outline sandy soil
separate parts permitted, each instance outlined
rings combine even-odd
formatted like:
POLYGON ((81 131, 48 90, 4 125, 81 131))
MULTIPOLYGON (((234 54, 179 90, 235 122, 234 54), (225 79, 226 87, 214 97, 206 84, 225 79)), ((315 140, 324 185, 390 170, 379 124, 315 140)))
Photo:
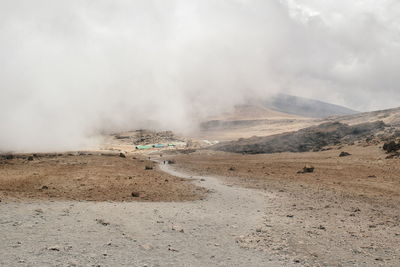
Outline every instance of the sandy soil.
POLYGON ((399 159, 386 160, 385 155, 378 146, 352 146, 323 152, 307 153, 286 153, 266 155, 245 155, 206 151, 176 157, 177 167, 182 170, 203 175, 214 175, 225 181, 226 185, 254 187, 277 196, 269 199, 265 207, 266 216, 262 226, 243 238, 239 242, 242 247, 263 251, 270 254, 291 257, 294 261, 304 265, 321 266, 398 266, 400 262, 400 249, 398 245, 400 238, 400 163, 399 159), (316 170, 312 173, 296 173, 306 165, 312 165, 316 170), (337 157, 342 150, 353 154, 347 157, 337 157))
POLYGON ((62 154, 44 154, 33 157, 31 161, 27 160, 28 155, 20 155, 16 158, 9 160, 0 160, 0 199, 4 201, 11 199, 50 199, 104 201, 189 201, 203 198, 207 191, 182 179, 161 172, 155 167, 153 162, 130 155, 125 158, 121 157, 117 154, 80 153, 80 155, 64 153, 62 154), (147 166, 155 169, 145 170, 147 166))

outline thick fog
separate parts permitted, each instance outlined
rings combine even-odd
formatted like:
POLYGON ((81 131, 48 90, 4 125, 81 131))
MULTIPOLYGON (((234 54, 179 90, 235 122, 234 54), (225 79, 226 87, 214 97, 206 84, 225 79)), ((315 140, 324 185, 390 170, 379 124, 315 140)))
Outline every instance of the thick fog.
POLYGON ((223 110, 252 97, 267 97, 277 91, 327 101, 360 110, 381 109, 400 105, 400 1, 297 0, 233 0, 229 1, 201 0, 141 0, 42 1, 0 0, 0 151, 62 150, 82 147, 94 141, 93 137, 104 131, 150 127, 186 131, 194 128, 198 120, 210 114, 223 110))

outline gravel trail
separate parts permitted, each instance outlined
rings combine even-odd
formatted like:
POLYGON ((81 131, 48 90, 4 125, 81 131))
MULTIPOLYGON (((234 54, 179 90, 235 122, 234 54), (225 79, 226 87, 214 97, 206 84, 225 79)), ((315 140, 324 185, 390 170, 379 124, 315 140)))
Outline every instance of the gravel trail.
POLYGON ((255 231, 256 227, 264 222, 266 202, 275 195, 257 190, 227 186, 214 177, 191 176, 174 170, 173 166, 161 164, 159 169, 172 175, 184 178, 195 179, 195 183, 212 191, 206 199, 191 202, 110 202, 45 201, 19 202, 0 202, 0 266, 234 266, 279 266, 283 263, 267 253, 249 249, 240 248, 236 241, 240 237, 255 231))

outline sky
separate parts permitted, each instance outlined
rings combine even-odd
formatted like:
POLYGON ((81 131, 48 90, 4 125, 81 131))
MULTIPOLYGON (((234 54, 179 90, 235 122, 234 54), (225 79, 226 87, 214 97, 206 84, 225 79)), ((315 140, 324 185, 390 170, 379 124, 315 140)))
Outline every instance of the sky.
POLYGON ((0 0, 0 151, 58 150, 78 148, 93 143, 93 136, 103 132, 142 128, 170 129, 184 131, 195 128, 197 122, 207 116, 227 109, 252 97, 266 98, 276 93, 285 93, 316 99, 346 106, 361 111, 366 111, 400 106, 400 2, 395 0, 301 0, 96 0, 72 0, 68 1, 46 0, 0 0))

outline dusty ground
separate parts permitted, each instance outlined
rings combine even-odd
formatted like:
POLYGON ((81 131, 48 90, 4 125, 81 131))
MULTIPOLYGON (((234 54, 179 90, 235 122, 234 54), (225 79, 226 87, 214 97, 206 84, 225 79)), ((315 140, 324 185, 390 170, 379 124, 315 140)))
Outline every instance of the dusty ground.
POLYGON ((266 216, 262 226, 241 239, 239 243, 243 247, 263 251, 272 254, 291 257, 294 261, 304 265, 321 266, 346 266, 350 265, 365 266, 398 266, 400 262, 400 249, 398 245, 400 238, 400 159, 387 160, 385 155, 378 146, 352 146, 323 152, 307 153, 286 153, 266 155, 246 155, 207 151, 176 157, 176 164, 179 169, 203 175, 219 176, 228 185, 261 189, 277 196, 268 200, 264 209, 266 216), (306 165, 313 165, 316 170, 312 173, 296 173, 306 165), (347 157, 337 157, 342 150, 353 154, 347 157))
POLYGON ((128 155, 124 158, 116 154, 81 153, 81 155, 64 153, 62 154, 44 154, 33 157, 31 161, 27 160, 28 155, 21 155, 17 158, 0 160, 0 199, 4 201, 11 199, 49 199, 103 201, 189 201, 203 198, 206 193, 204 189, 184 180, 158 171, 153 162, 128 155), (145 166, 155 167, 151 170, 145 170, 145 166))
POLYGON ((30 161, 27 154, 14 159, 0 161, 0 240, 0 266, 272 266, 400 266, 400 211, 400 159, 388 159, 378 146, 346 146, 327 151, 311 153, 285 153, 265 155, 245 155, 203 150, 183 155, 167 155, 153 152, 124 158, 115 155, 102 155, 97 152, 87 152, 80 155, 65 153, 58 155, 40 155, 30 161), (316 168, 313 173, 296 173, 307 164, 316 168), (149 156, 162 165, 151 170, 145 170, 146 165, 158 165, 147 160, 149 156), (176 164, 162 164, 168 157, 174 157, 176 164), (351 156, 339 157, 341 151, 349 152, 351 156), (132 192, 139 193, 139 197, 133 197, 132 192))
POLYGON ((167 174, 183 178, 194 179, 195 185, 200 185, 211 191, 204 200, 180 202, 97 202, 54 200, 50 201, 8 201, 0 203, 0 233, 0 266, 234 266, 292 266, 296 264, 287 256, 276 256, 250 249, 243 249, 239 244, 241 238, 254 231, 263 221, 264 210, 267 201, 276 196, 257 190, 225 186, 215 177, 193 176, 174 171, 173 166, 161 164, 160 169, 167 174))

